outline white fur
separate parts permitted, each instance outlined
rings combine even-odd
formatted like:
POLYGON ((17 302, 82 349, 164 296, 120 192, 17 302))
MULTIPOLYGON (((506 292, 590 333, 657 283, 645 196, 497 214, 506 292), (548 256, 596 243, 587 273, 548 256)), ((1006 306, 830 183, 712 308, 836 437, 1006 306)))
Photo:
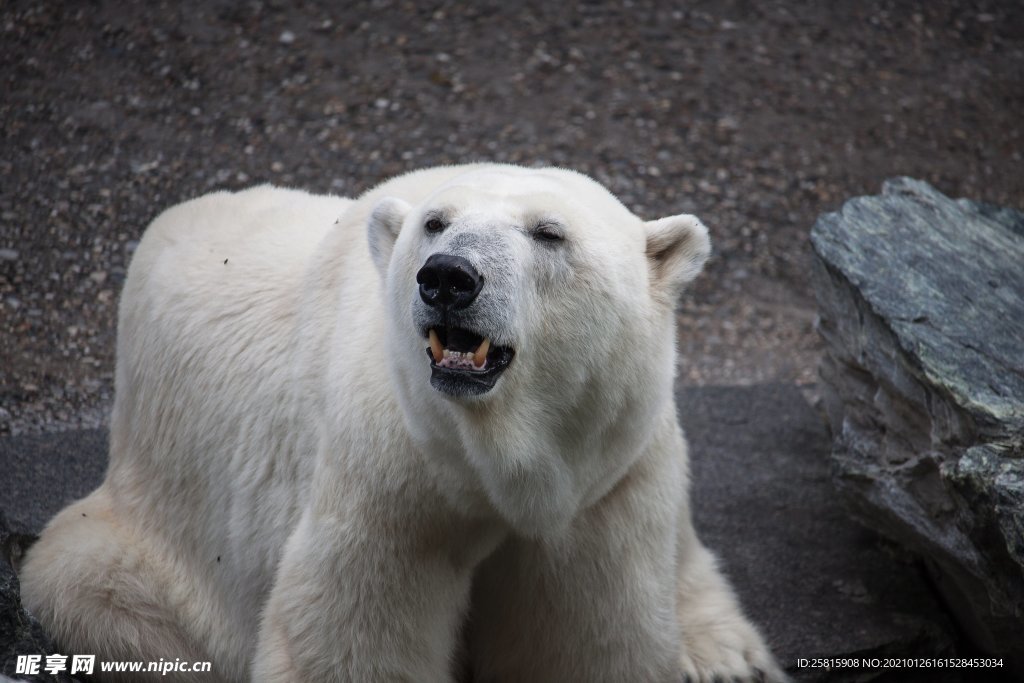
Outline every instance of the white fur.
POLYGON ((691 215, 643 223, 591 179, 565 170, 479 165, 430 169, 395 178, 354 201, 263 186, 235 194, 217 193, 172 208, 152 223, 135 254, 121 301, 110 467, 101 488, 55 517, 27 558, 22 578, 24 598, 66 651, 97 654, 101 659, 210 659, 215 672, 202 681, 449 681, 463 668, 477 681, 675 681, 683 671, 698 681, 723 676, 784 678, 691 528, 686 450, 672 395, 675 351, 673 305, 679 290, 698 273, 710 250, 706 229, 691 215), (481 396, 454 398, 432 389, 415 275, 427 257, 441 249, 467 255, 486 282, 474 309, 497 343, 514 347, 517 356, 492 390, 481 396), (451 225, 440 235, 427 235, 422 224, 431 211, 442 211, 451 225), (541 222, 557 225, 565 241, 544 244, 531 231, 541 222))

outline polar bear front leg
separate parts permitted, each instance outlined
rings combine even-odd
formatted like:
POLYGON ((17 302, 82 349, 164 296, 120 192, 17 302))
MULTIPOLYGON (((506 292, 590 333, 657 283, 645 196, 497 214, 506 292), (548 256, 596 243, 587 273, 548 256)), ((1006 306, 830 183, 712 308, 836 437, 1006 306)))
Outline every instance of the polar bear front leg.
POLYGON ((686 683, 708 683, 721 680, 779 683, 790 680, 779 668, 759 632, 742 613, 738 602, 728 582, 718 569, 715 557, 698 540, 690 522, 688 514, 684 514, 680 543, 680 565, 677 598, 677 608, 682 637, 681 663, 686 683))
POLYGON ((467 530, 437 529, 439 536, 423 535, 431 530, 415 520, 317 517, 308 510, 287 545, 262 621, 252 681, 311 683, 326 681, 451 681, 451 656, 455 648, 458 626, 468 600, 470 574, 457 553, 450 553, 449 534, 462 543, 474 543, 467 530))

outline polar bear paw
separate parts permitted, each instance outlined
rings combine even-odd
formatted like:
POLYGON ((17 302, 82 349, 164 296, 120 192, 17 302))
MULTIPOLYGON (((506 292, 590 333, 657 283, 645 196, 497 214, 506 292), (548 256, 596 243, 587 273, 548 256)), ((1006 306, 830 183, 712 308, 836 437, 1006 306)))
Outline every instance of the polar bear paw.
POLYGON ((754 683, 787 683, 791 680, 777 665, 772 655, 755 628, 745 621, 737 623, 721 624, 696 632, 690 632, 683 638, 683 650, 680 660, 684 683, 717 683, 721 682, 754 683))

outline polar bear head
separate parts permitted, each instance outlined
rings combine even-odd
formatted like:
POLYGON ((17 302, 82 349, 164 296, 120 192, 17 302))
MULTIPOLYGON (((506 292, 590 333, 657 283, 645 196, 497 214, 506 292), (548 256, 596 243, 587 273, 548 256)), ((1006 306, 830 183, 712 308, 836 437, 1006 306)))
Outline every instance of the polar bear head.
MULTIPOLYGON (((693 215, 678 215, 646 222, 634 215, 598 183, 574 171, 487 165, 472 168, 423 191, 424 199, 411 203, 407 197, 386 197, 376 202, 367 224, 371 251, 383 279, 389 319, 387 351, 406 421, 424 449, 457 451, 479 477, 492 503, 502 510, 501 500, 517 498, 513 507, 537 506, 538 486, 569 505, 579 505, 613 483, 648 439, 653 422, 670 402, 675 356, 674 305, 681 288, 699 273, 711 250, 706 229, 693 215)), ((523 518, 521 508, 510 516, 523 518)))

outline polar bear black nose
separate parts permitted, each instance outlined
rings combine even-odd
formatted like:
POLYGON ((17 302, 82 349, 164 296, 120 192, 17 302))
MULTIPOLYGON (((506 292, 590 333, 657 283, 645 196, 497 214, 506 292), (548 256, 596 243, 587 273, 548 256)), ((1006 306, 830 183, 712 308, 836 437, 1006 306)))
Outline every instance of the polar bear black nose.
POLYGON ((463 257, 445 254, 434 254, 429 257, 417 274, 416 280, 419 285, 420 296, 425 303, 433 307, 459 309, 468 307, 478 295, 483 285, 483 279, 470 262, 463 257))

